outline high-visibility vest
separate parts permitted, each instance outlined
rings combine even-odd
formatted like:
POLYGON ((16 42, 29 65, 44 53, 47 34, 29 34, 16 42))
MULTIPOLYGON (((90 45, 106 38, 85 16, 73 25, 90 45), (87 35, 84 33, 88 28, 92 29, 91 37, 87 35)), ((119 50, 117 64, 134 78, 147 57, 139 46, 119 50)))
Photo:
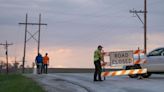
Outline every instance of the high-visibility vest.
POLYGON ((98 49, 94 51, 94 62, 99 60, 102 61, 103 61, 103 55, 100 50, 98 50, 98 49))

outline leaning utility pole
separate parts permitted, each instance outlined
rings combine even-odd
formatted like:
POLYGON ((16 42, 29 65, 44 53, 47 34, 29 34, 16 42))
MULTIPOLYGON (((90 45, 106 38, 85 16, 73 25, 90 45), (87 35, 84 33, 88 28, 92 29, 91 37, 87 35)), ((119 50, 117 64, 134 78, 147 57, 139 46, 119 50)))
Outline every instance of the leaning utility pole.
POLYGON ((24 68, 25 70, 24 66, 25 64, 26 50, 26 45, 27 41, 29 41, 32 37, 38 44, 38 50, 37 48, 39 54, 40 48, 40 37, 41 25, 48 25, 44 23, 41 23, 41 14, 39 14, 39 23, 28 23, 28 14, 26 14, 26 18, 25 23, 18 23, 21 25, 25 25, 25 33, 24 46, 23 60, 22 68, 23 68, 22 72, 24 73, 24 68), (32 34, 27 30, 27 26, 30 25, 38 25, 38 31, 36 33, 32 34), (38 38, 37 40, 34 36, 38 33, 38 38), (27 32, 30 36, 31 37, 27 39, 27 32))
POLYGON ((10 45, 14 45, 12 43, 8 44, 7 40, 5 44, 0 43, 0 45, 6 46, 5 47, 6 51, 5 55, 6 53, 6 64, 7 62, 6 67, 6 69, 7 75, 9 71, 8 66, 8 46, 10 45))
POLYGON ((141 22, 144 26, 144 46, 145 54, 147 54, 147 0, 144 0, 144 11, 140 10, 141 11, 134 10, 130 10, 130 14, 131 13, 137 14, 136 15, 141 22), (144 13, 144 20, 143 22, 139 15, 138 13, 144 13))

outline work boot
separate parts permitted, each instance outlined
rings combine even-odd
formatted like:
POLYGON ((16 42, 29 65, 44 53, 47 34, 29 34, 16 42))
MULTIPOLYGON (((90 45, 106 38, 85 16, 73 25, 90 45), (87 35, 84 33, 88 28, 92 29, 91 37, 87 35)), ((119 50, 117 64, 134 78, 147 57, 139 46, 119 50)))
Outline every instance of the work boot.
POLYGON ((93 80, 94 82, 99 80, 96 79, 93 80))

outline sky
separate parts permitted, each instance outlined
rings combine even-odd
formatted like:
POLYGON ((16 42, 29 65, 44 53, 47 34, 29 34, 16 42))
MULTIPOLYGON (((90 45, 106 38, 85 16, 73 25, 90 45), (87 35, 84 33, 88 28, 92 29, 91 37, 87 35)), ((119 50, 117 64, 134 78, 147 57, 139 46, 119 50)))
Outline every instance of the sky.
MULTIPOLYGON (((0 43, 5 43, 6 39, 9 43, 13 43, 13 45, 9 46, 9 61, 13 62, 15 59, 21 63, 22 62, 24 41, 25 25, 19 25, 20 22, 25 22, 25 16, 28 12, 28 21, 34 23, 38 23, 39 15, 40 13, 42 16, 42 23, 47 23, 47 26, 41 26, 41 48, 40 53, 44 56, 48 52, 50 59, 50 67, 63 68, 90 68, 94 67, 93 62, 93 53, 96 49, 98 45, 102 45, 105 52, 131 50, 136 50, 139 46, 142 50, 144 45, 143 43, 144 35, 143 25, 135 15, 128 12, 133 9, 137 10, 144 10, 144 0, 0 0, 0 43)), ((147 38, 148 52, 152 50, 159 47, 163 47, 164 43, 164 16, 164 5, 164 0, 147 0, 147 8, 148 12, 147 17, 147 38)), ((27 42, 26 60, 25 65, 30 67, 34 61, 37 54, 37 44, 35 40, 32 39, 27 42)), ((3 46, 0 46, 0 61, 5 61, 5 50, 3 46)), ((28 30, 30 33, 34 33, 38 30, 38 26, 28 26, 28 30)), ((139 14, 139 15, 143 21, 143 14, 139 14)), ((28 33, 27 38, 31 37, 28 33)), ((34 36, 37 37, 37 35, 34 36)))

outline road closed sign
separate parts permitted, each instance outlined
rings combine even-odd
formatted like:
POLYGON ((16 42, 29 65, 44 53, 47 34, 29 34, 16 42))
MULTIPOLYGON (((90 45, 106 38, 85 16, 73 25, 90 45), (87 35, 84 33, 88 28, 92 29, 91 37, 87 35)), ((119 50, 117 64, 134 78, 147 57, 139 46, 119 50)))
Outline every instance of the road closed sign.
POLYGON ((120 51, 118 52, 111 52, 110 55, 110 62, 111 66, 120 66, 129 65, 133 65, 133 51, 120 51))

